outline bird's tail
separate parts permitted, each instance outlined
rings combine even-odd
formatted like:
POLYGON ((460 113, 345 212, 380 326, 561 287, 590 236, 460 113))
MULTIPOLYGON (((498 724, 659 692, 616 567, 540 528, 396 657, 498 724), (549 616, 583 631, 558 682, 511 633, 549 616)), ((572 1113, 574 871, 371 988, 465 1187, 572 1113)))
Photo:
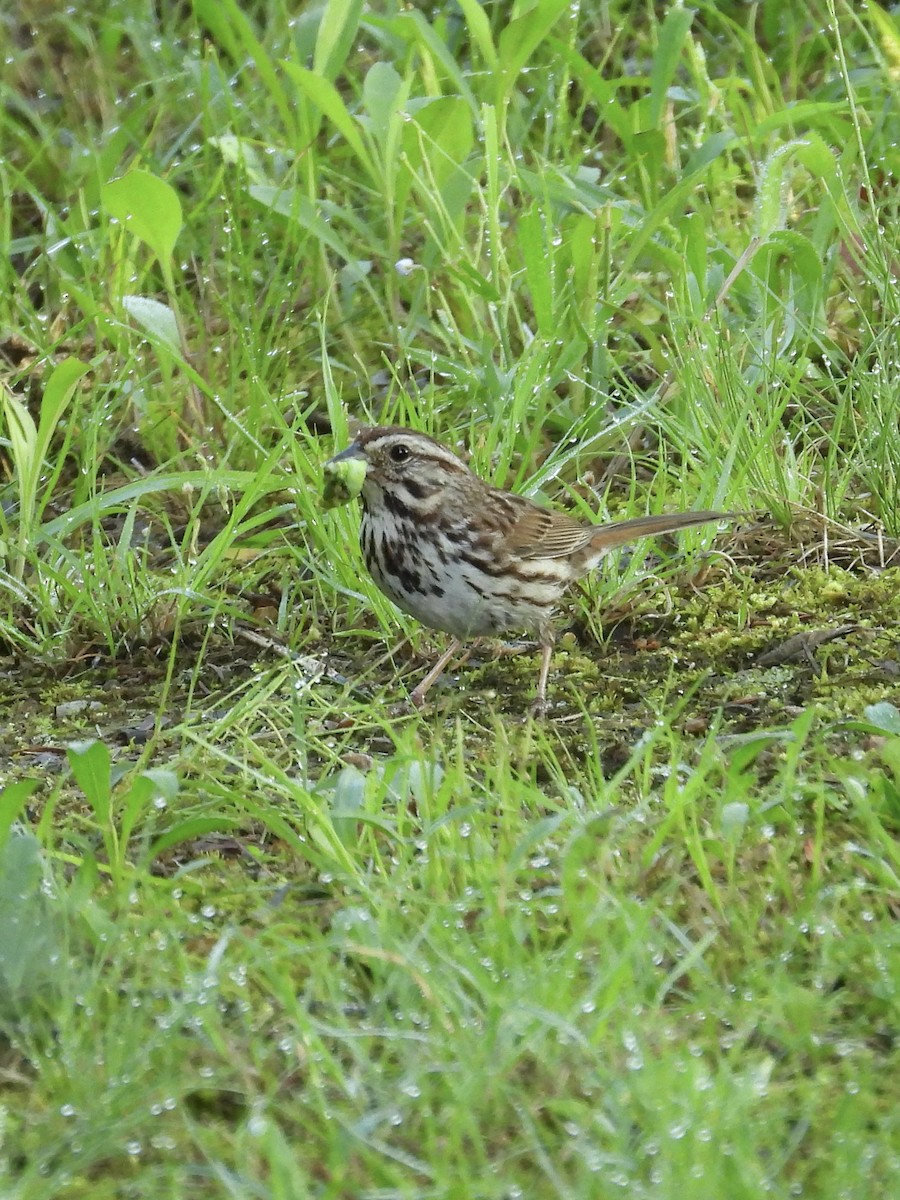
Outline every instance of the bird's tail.
POLYGON ((599 556, 618 546, 630 543, 644 537, 669 533, 699 524, 715 522, 731 518, 734 514, 712 511, 696 511, 646 516, 630 519, 599 526, 591 538, 590 550, 599 556))

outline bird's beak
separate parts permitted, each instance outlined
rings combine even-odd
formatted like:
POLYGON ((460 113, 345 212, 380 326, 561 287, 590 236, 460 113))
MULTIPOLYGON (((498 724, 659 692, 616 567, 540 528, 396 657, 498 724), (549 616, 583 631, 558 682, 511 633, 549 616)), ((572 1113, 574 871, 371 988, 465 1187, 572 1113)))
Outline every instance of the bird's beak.
POLYGON ((330 459, 326 464, 326 466, 353 459, 361 459, 367 462, 367 455, 357 442, 353 442, 351 445, 330 459))
POLYGON ((326 462, 323 467, 323 480, 322 503, 325 510, 347 503, 360 495, 365 482, 368 463, 368 455, 355 441, 347 448, 326 462))

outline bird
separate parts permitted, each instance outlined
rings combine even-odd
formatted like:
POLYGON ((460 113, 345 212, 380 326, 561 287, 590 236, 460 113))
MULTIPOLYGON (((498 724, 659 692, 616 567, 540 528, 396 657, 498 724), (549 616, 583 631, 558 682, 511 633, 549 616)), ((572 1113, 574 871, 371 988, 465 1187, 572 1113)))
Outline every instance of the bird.
POLYGON ((542 649, 534 714, 544 713, 554 641, 553 615, 568 587, 594 569, 610 550, 638 539, 726 519, 734 514, 708 510, 644 516, 598 525, 586 523, 520 495, 492 486, 476 475, 456 453, 429 435, 398 425, 376 425, 359 430, 353 442, 324 465, 327 504, 342 503, 358 494, 362 503, 360 542, 363 558, 375 584, 396 606, 428 628, 452 634, 453 642, 409 696, 417 707, 466 640, 514 632, 536 635, 542 649))

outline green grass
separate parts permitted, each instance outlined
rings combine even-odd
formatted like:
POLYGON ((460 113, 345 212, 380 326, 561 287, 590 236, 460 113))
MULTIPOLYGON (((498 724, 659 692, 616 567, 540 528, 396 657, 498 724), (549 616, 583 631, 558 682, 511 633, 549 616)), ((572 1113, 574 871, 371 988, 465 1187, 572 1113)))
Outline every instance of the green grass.
POLYGON ((454 7, 233 5, 27 4, 0 18, 7 47, 0 89, 0 1190, 10 1200, 124 1197, 539 1198, 799 1195, 832 1200, 897 1194, 900 828, 900 439, 896 406, 900 25, 875 5, 556 3, 454 7), (401 421, 467 447, 480 474, 595 520, 698 506, 752 514, 725 533, 703 530, 620 557, 561 612, 547 721, 527 721, 536 657, 474 656, 415 714, 399 703, 444 641, 399 615, 361 572, 353 509, 321 510, 321 465, 359 419, 401 421))

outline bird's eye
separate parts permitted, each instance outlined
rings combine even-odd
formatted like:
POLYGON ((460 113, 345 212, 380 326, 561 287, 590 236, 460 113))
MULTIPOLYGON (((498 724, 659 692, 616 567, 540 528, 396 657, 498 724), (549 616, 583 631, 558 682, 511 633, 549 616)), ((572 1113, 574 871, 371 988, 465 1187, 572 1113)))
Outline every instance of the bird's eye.
POLYGON ((404 461, 409 457, 410 451, 406 445, 401 443, 393 445, 389 452, 392 460, 398 463, 404 461))

